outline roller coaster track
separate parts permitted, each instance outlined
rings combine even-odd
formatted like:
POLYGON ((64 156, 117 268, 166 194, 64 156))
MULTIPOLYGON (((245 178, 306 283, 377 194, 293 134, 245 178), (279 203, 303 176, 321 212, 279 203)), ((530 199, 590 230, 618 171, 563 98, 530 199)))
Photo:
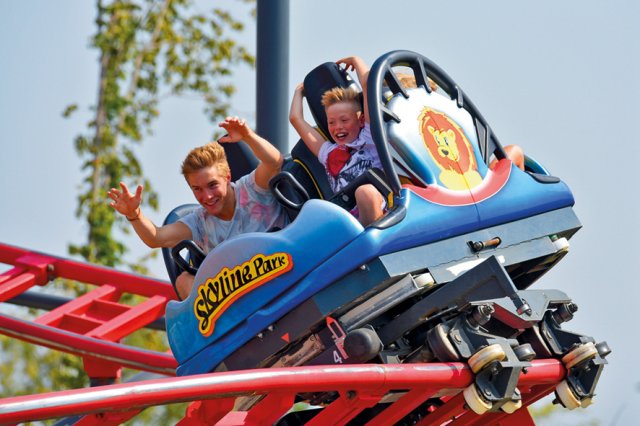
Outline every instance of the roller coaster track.
MULTIPOLYGON (((77 416, 76 425, 102 425, 121 424, 148 407, 179 402, 191 402, 180 425, 244 425, 273 424, 290 410, 299 394, 333 392, 337 396, 305 424, 311 425, 346 424, 364 411, 370 410, 367 425, 387 425, 396 423, 419 407, 423 408, 417 424, 482 425, 486 424, 517 425, 534 424, 526 408, 507 415, 501 411, 478 415, 466 407, 461 391, 473 382, 473 374, 464 363, 430 363, 426 364, 345 365, 263 369, 165 378, 22 396, 0 398, 0 424, 16 424, 21 422, 77 416), (242 401, 254 400, 250 408, 242 408, 242 401)), ((171 285, 162 281, 0 244, 0 262, 11 267, 0 275, 0 334, 82 357, 85 369, 93 385, 116 382, 122 367, 173 376, 177 363, 171 354, 124 345, 120 340, 143 327, 162 329, 165 304, 175 297, 171 285), (55 278, 64 278, 86 284, 91 289, 82 296, 70 300, 32 289, 37 286, 45 286, 55 278), (4 313, 8 304, 36 307, 47 312, 33 319, 20 319, 4 313), (133 306, 121 302, 124 294, 138 295, 143 301, 133 306)), ((566 369, 559 360, 535 360, 520 377, 518 388, 522 394, 523 406, 527 406, 551 392, 566 377, 566 369)))

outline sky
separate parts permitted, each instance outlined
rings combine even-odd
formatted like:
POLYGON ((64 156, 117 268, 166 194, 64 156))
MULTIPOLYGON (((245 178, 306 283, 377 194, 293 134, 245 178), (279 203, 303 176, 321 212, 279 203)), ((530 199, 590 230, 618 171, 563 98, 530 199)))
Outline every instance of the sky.
MULTIPOLYGON (((392 3, 380 0, 294 0, 290 7, 289 93, 318 64, 357 54, 370 64, 387 51, 406 48, 427 56, 452 76, 486 118, 503 145, 515 143, 569 185, 576 199, 575 210, 584 227, 572 239, 570 253, 533 288, 558 288, 568 294, 581 307, 574 320, 564 327, 608 342, 613 351, 599 384, 594 406, 554 416, 553 423, 573 425, 596 420, 605 426, 631 424, 640 413, 640 378, 633 353, 640 353, 635 313, 640 294, 634 269, 640 262, 638 219, 640 212, 637 184, 640 140, 633 130, 637 128, 640 64, 640 4, 635 0, 546 0, 519 2, 505 0, 436 2, 413 0, 392 3)), ((94 30, 94 3, 80 0, 35 0, 17 1, 1 0, 0 5, 0 202, 0 242, 65 257, 69 243, 83 243, 87 230, 74 214, 83 173, 73 147, 73 138, 86 129, 97 90, 97 53, 88 46, 94 30), (79 103, 80 111, 71 119, 64 119, 60 113, 71 103, 79 103)), ((189 148, 207 143, 214 127, 205 118, 199 101, 189 98, 164 100, 152 134, 138 151, 145 172, 160 195, 160 212, 144 210, 158 224, 174 206, 194 201, 178 170, 180 162, 189 148)), ((233 101, 233 112, 255 125, 255 71, 244 66, 236 70, 238 92, 233 101)), ((239 39, 255 53, 255 27, 246 5, 228 0, 220 2, 199 2, 201 8, 220 4, 247 21, 247 30, 239 39)), ((146 254, 148 249, 134 238, 126 240, 133 255, 146 254)), ((152 264, 152 274, 164 279, 163 267, 159 261, 152 264)), ((289 142, 296 142, 291 128, 289 142)))

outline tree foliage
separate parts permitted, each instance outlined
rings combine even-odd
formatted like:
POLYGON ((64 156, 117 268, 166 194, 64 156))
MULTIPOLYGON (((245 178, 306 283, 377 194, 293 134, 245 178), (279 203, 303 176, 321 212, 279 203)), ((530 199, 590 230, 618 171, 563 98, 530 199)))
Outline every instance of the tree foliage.
MULTIPOLYGON (((94 116, 85 132, 76 138, 75 145, 86 173, 76 212, 77 216, 87 221, 88 233, 85 244, 70 246, 70 254, 80 254, 87 261, 112 266, 123 264, 126 247, 114 237, 114 227, 123 223, 106 202, 106 192, 123 180, 139 182, 145 186, 145 203, 157 210, 157 194, 148 180, 143 175, 140 161, 135 154, 135 148, 152 129, 152 124, 159 114, 158 108, 161 98, 189 93, 200 95, 205 102, 207 115, 213 122, 227 115, 230 98, 236 90, 230 80, 233 67, 238 64, 254 64, 254 58, 245 48, 234 41, 233 34, 243 30, 243 24, 226 11, 219 9, 206 13, 194 13, 192 0, 97 0, 96 34, 92 39, 92 46, 99 51, 99 77, 96 104, 92 109, 94 116)), ((77 107, 71 104, 64 113, 71 114, 77 107)), ((128 231, 127 225, 120 227, 124 232, 128 231)))

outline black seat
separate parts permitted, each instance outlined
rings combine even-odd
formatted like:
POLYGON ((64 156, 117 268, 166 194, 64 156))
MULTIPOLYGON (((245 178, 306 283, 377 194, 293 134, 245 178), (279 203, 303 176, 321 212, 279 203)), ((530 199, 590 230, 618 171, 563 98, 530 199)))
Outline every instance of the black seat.
MULTIPOLYGON (((327 179, 325 169, 314 154, 310 151, 303 141, 299 140, 292 149, 290 158, 287 158, 280 174, 273 178, 270 184, 271 190, 287 211, 291 220, 295 218, 302 205, 309 199, 322 199, 329 200, 349 210, 356 204, 353 195, 356 187, 366 181, 374 184, 385 196, 388 185, 384 184, 384 174, 380 171, 374 171, 366 174, 353 185, 350 185, 338 194, 334 194, 327 179)), ((304 80, 305 97, 312 115, 317 125, 317 129, 327 140, 334 142, 329 135, 326 114, 321 102, 322 97, 325 92, 335 87, 357 87, 349 75, 336 64, 332 62, 325 62, 308 73, 304 80)))
MULTIPOLYGON (((327 140, 334 142, 331 138, 328 131, 327 119, 324 108, 321 102, 324 93, 336 87, 341 87, 346 88, 352 86, 359 91, 358 87, 348 74, 335 63, 331 62, 326 62, 311 70, 306 76, 304 80, 304 86, 305 96, 311 113, 321 133, 325 136, 327 140)), ((301 140, 297 143, 305 144, 301 140)))
MULTIPOLYGON (((175 290, 175 284, 177 276, 185 270, 177 264, 172 255, 172 248, 162 248, 162 254, 169 278, 175 290)), ((175 208, 168 214, 163 223, 165 225, 177 222, 180 218, 185 216, 190 213, 195 209, 199 207, 197 204, 185 204, 175 208)))

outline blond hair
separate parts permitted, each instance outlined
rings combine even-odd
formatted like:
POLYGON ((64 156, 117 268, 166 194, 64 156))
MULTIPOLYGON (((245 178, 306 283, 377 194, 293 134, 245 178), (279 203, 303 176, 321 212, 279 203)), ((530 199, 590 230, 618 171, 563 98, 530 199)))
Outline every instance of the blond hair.
POLYGON ((224 176, 228 175, 230 172, 230 168, 223 147, 217 142, 212 142, 203 146, 192 149, 183 162, 181 168, 181 172, 186 178, 188 174, 192 173, 207 167, 215 166, 220 174, 224 176))
POLYGON ((362 111, 362 100, 361 95, 355 88, 351 87, 345 88, 340 87, 336 87, 325 92, 322 97, 321 102, 325 109, 330 106, 335 104, 344 102, 348 103, 352 103, 356 106, 358 111, 362 111))
MULTIPOLYGON (((401 72, 397 72, 396 76, 402 85, 406 88, 417 88, 417 84, 414 75, 401 72)), ((430 78, 427 78, 427 81, 432 91, 436 91, 438 88, 437 84, 430 78)))

